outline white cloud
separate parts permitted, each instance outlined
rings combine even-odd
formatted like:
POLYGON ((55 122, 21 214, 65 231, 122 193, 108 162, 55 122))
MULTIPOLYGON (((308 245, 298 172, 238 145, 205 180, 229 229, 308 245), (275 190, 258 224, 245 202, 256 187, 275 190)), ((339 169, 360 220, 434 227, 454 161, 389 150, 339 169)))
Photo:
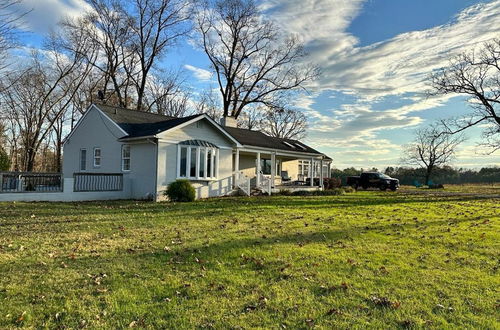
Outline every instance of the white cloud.
MULTIPOLYGON (((445 105, 452 96, 427 97, 427 78, 433 70, 446 66, 450 58, 465 50, 476 47, 485 41, 499 36, 500 22, 500 0, 474 5, 457 14, 450 23, 419 31, 412 31, 397 35, 392 38, 366 46, 359 46, 359 40, 347 32, 348 27, 362 9, 363 1, 326 0, 268 0, 265 7, 269 14, 279 20, 286 30, 301 37, 310 54, 309 59, 321 66, 322 74, 313 87, 316 95, 323 91, 334 91, 354 96, 355 101, 327 111, 314 110, 315 97, 303 98, 296 105, 302 104, 310 122, 310 143, 333 156, 341 152, 348 157, 347 146, 358 148, 367 147, 371 140, 378 142, 372 147, 373 154, 386 154, 388 150, 399 154, 401 141, 386 143, 378 135, 383 131, 416 126, 423 122, 422 112, 445 105), (374 104, 390 97, 394 97, 411 102, 403 106, 374 110, 374 104)), ((368 155, 364 160, 368 163, 372 159, 368 155)))
POLYGON ((63 18, 70 17, 77 17, 83 15, 90 7, 85 0, 23 0, 11 8, 13 10, 19 13, 30 12, 19 21, 20 27, 25 30, 40 34, 45 34, 50 32, 63 18))
POLYGON ((210 71, 200 68, 190 65, 187 64, 183 66, 185 68, 193 73, 195 77, 199 80, 203 81, 207 81, 211 80, 212 76, 212 74, 210 71))

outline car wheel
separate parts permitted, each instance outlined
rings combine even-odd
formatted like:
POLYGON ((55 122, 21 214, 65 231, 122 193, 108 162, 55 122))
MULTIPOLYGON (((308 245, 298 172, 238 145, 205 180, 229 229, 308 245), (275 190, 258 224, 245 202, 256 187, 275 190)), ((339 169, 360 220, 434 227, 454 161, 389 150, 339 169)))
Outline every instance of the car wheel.
POLYGON ((369 189, 368 188, 368 187, 364 185, 361 187, 365 190, 369 189))
POLYGON ((351 187, 355 190, 359 189, 358 188, 358 185, 357 184, 353 184, 351 187))
POLYGON ((380 188, 381 191, 386 191, 387 189, 387 185, 381 185, 380 188))
POLYGON ((395 192, 397 189, 397 187, 391 187, 391 191, 395 192))

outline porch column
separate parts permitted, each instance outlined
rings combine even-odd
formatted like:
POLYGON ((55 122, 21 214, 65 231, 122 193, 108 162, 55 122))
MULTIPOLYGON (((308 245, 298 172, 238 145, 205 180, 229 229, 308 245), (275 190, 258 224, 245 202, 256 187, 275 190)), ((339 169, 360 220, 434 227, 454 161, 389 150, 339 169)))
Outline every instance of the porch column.
POLYGON ((271 154, 271 186, 273 189, 275 185, 276 167, 276 154, 277 153, 273 152, 271 154))
POLYGON ((331 162, 328 162, 328 174, 327 172, 328 178, 331 178, 331 162))
POLYGON ((320 163, 320 179, 319 177, 320 182, 320 186, 323 190, 324 186, 323 177, 323 161, 321 158, 320 163))
POLYGON ((234 164, 235 169, 234 170, 235 172, 239 174, 239 157, 240 159, 239 149, 236 149, 234 164))
POLYGON ((260 152, 257 152, 256 165, 256 183, 257 187, 260 187, 260 181, 261 163, 261 159, 260 152))
POLYGON ((314 185, 314 158, 311 158, 310 163, 310 186, 313 187, 314 185))

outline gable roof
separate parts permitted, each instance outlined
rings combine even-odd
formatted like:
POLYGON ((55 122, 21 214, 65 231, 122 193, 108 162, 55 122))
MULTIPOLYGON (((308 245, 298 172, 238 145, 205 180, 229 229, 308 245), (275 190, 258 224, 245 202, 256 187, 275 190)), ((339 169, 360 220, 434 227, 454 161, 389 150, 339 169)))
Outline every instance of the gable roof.
POLYGON ((95 105, 128 134, 125 138, 141 137, 146 136, 151 136, 177 126, 201 115, 196 115, 178 118, 164 115, 116 107, 104 105, 95 105))
POLYGON ((127 135, 119 139, 121 140, 134 139, 138 138, 153 137, 160 133, 171 129, 178 128, 200 119, 204 118, 213 124, 224 135, 238 146, 239 142, 226 131, 208 115, 204 114, 198 114, 185 117, 174 117, 118 107, 103 105, 93 105, 99 110, 107 116, 112 121, 120 127, 127 135))

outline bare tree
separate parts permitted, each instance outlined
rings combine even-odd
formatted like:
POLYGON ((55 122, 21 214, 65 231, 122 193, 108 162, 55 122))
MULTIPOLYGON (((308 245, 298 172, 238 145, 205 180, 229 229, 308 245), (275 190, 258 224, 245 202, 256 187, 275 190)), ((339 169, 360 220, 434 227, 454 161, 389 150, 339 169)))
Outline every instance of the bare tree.
POLYGON ((303 139, 306 135, 307 123, 307 119, 303 113, 296 110, 281 107, 276 109, 271 109, 267 111, 261 123, 261 127, 264 132, 271 136, 289 139, 303 139))
POLYGON ((189 3, 190 2, 177 0, 135 0, 135 7, 131 15, 131 27, 133 42, 132 48, 138 63, 137 64, 138 69, 134 72, 129 69, 128 71, 135 86, 137 97, 137 109, 141 111, 144 107, 143 103, 147 85, 147 81, 153 67, 157 60, 165 54, 169 46, 171 46, 182 36, 189 32, 188 17, 185 12, 189 3))
POLYGON ((428 184, 433 171, 437 167, 448 164, 453 158, 455 154, 457 146, 465 140, 462 134, 451 135, 444 131, 438 123, 425 128, 419 129, 415 132, 415 138, 413 142, 405 146, 401 162, 405 164, 419 166, 425 168, 426 172, 425 177, 425 183, 428 184))
POLYGON ((103 75, 102 87, 101 91, 105 102, 124 107, 134 106, 139 110, 146 110, 150 108, 145 99, 147 92, 149 80, 157 62, 164 56, 169 49, 178 39, 189 31, 188 17, 185 13, 188 2, 177 0, 135 0, 131 3, 123 0, 88 0, 92 8, 83 18, 72 20, 65 20, 64 27, 69 31, 76 34, 84 33, 91 42, 93 47, 98 50, 99 54, 98 58, 88 58, 89 62, 103 75))
POLYGON ((448 132, 452 134, 461 132, 467 128, 480 125, 486 127, 483 131, 483 144, 489 148, 489 154, 500 149, 500 38, 495 40, 485 43, 483 48, 478 53, 472 52, 464 52, 450 62, 449 66, 440 70, 431 76, 431 80, 434 94, 455 94, 468 96, 473 111, 466 116, 442 121, 448 132))
POLYGON ((183 77, 180 72, 172 72, 169 74, 165 72, 161 72, 161 78, 153 77, 150 78, 147 85, 144 101, 145 106, 143 110, 174 117, 181 117, 186 115, 193 110, 190 109, 189 102, 190 95, 187 90, 183 87, 183 77))
POLYGON ((222 118, 222 112, 220 103, 219 96, 211 86, 209 88, 201 92, 197 99, 195 107, 195 113, 205 113, 209 115, 213 119, 219 123, 222 118))
POLYGON ((28 13, 26 12, 20 12, 15 9, 17 4, 21 3, 21 0, 3 0, 0 4, 0 70, 6 69, 7 65, 7 55, 8 51, 15 47, 16 35, 16 24, 28 13))
POLYGON ((64 20, 61 25, 69 36, 77 36, 72 40, 79 41, 79 36, 85 36, 87 45, 93 49, 82 49, 78 43, 68 41, 67 48, 76 54, 83 57, 101 74, 102 80, 100 84, 102 94, 105 102, 122 107, 129 107, 131 82, 126 68, 130 68, 136 65, 131 41, 132 37, 131 18, 123 6, 122 2, 117 0, 89 0, 92 10, 88 12, 81 18, 64 20), (98 52, 98 56, 93 56, 93 52, 98 52))
POLYGON ((245 112, 244 112, 238 117, 237 124, 239 128, 250 129, 250 130, 255 129, 260 129, 262 125, 261 124, 265 114, 265 109, 262 107, 248 107, 245 112))
POLYGON ((81 51, 66 54, 60 46, 60 40, 56 37, 52 37, 48 43, 43 56, 40 52, 34 52, 29 66, 23 71, 8 78, 10 87, 2 92, 0 96, 3 109, 12 123, 13 135, 18 135, 20 147, 18 150, 22 150, 22 165, 24 170, 31 172, 34 168, 37 152, 53 130, 61 116, 67 111, 76 92, 85 80, 91 67, 87 62, 85 66, 83 57, 79 54, 83 53, 87 46, 83 39, 80 43, 81 51))
POLYGON ((217 78, 219 88, 222 98, 223 115, 237 118, 246 106, 259 104, 272 105, 277 96, 282 97, 288 93, 304 87, 306 83, 317 76, 318 70, 315 66, 301 64, 306 55, 303 47, 295 37, 285 35, 277 25, 270 21, 263 19, 254 0, 216 0, 196 13, 197 28, 201 36, 200 44, 206 53, 217 78))

